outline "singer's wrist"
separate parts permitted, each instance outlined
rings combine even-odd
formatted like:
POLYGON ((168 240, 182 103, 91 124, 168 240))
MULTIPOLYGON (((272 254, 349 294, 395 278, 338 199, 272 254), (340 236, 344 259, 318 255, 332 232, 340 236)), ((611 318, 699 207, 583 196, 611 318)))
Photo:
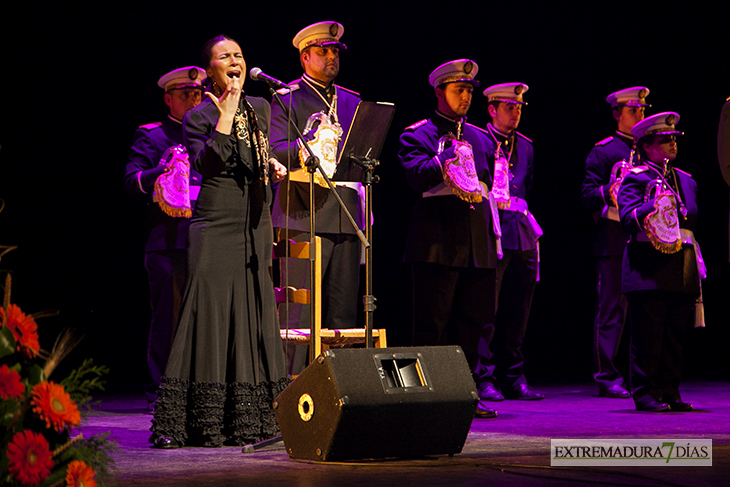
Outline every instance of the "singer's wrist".
POLYGON ((234 118, 233 116, 227 116, 221 115, 216 126, 216 131, 226 135, 231 135, 232 129, 234 118))

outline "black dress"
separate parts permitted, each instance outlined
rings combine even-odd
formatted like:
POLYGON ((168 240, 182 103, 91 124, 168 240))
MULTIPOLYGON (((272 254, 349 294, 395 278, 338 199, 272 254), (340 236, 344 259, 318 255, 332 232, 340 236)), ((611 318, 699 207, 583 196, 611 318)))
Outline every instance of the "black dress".
POLYGON ((215 131, 219 115, 217 107, 207 99, 188 113, 184 120, 184 132, 192 166, 202 174, 203 182, 190 227, 188 245, 188 275, 181 318, 159 394, 152 426, 153 437, 161 436, 173 439, 184 445, 201 446, 242 445, 277 435, 278 428, 271 404, 273 399, 287 384, 283 354, 270 269, 273 235, 269 205, 271 197, 270 187, 260 176, 264 170, 259 160, 267 160, 270 106, 264 99, 247 98, 258 119, 254 123, 248 115, 246 102, 242 96, 238 117, 230 136, 215 131), (258 125, 262 137, 256 138, 254 124, 258 125), (254 137, 263 149, 257 151, 254 137))

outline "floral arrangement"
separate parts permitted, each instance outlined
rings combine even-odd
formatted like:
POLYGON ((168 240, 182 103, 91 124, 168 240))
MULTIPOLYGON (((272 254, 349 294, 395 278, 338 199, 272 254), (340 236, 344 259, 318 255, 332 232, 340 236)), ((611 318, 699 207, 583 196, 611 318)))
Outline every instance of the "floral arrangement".
MULTIPOLYGON (((103 485, 113 480, 113 463, 112 454, 116 448, 115 443, 107 439, 108 433, 85 439, 77 429, 90 407, 91 397, 89 392, 94 389, 103 389, 102 375, 108 372, 105 366, 97 366, 89 359, 58 383, 48 380, 58 364, 78 342, 71 332, 63 332, 49 353, 40 348, 36 319, 49 313, 27 315, 16 305, 10 302, 11 278, 9 272, 5 278, 4 297, 0 312, 0 433, 3 437, 0 449, 0 485, 54 487, 64 486, 83 487, 94 487, 98 484, 103 485)), ((5 253, 15 247, 0 247, 0 257, 5 253)))

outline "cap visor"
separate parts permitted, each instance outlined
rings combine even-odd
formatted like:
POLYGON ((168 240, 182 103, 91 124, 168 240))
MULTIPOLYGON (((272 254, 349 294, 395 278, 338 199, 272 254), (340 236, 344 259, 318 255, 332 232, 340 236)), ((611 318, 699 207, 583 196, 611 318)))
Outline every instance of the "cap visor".
POLYGON ((331 42, 326 42, 318 44, 314 44, 307 47, 316 47, 314 46, 323 47, 338 47, 340 51, 345 51, 347 50, 347 46, 343 43, 336 41, 329 41, 331 42))

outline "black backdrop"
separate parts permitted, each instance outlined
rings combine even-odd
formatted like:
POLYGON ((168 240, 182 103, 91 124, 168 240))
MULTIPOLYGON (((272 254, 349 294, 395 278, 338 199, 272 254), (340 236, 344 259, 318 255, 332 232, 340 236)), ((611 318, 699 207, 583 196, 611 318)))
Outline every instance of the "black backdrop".
MULTIPOLYGON (((222 32, 239 40, 248 65, 286 81, 302 75, 291 39, 300 28, 321 20, 338 20, 345 28, 339 84, 360 92, 365 100, 394 102, 398 109, 377 170, 383 181, 375 187, 374 292, 379 301, 374 324, 387 328, 391 345, 406 345, 410 328, 410 276, 401 259, 410 213, 416 196, 407 185, 397 158, 398 137, 404 127, 430 115, 436 101, 426 79, 433 68, 451 59, 467 57, 477 61, 482 86, 519 80, 530 85, 520 130, 534 141, 536 160, 531 208, 544 229, 541 271, 525 346, 528 376, 534 382, 590 380, 591 373, 592 327, 595 279, 589 246, 592 221, 579 207, 584 161, 593 144, 616 129, 604 96, 619 89, 640 84, 651 88, 649 113, 671 110, 681 114, 678 166, 693 174, 699 185, 700 227, 697 233, 710 273, 704 284, 708 328, 690 332, 685 376, 698 379, 728 379, 728 277, 727 246, 728 190, 718 170, 716 151, 717 120, 729 91, 727 11, 707 10, 701 4, 587 2, 579 6, 562 6, 554 2, 485 2, 422 2, 408 6, 394 2, 351 2, 343 5, 272 2, 262 4, 186 2, 109 3, 83 9, 60 4, 3 16, 2 80, 5 96, 0 137, 0 196, 7 204, 0 216, 0 244, 20 246, 0 260, 0 268, 13 271, 13 301, 29 312, 59 308, 60 316, 39 321, 42 343, 47 349, 60 329, 71 325, 87 335, 79 351, 66 361, 69 368, 87 355, 111 367, 110 388, 138 388, 144 383, 146 335, 149 312, 147 283, 142 263, 144 207, 124 194, 121 181, 135 127, 163 118, 167 112, 156 79, 173 68, 200 63, 199 49, 207 39, 222 32)), ((476 93, 469 120, 482 127, 487 121, 485 98, 476 93)), ((266 86, 247 79, 244 89, 250 94, 269 98, 266 86)))

